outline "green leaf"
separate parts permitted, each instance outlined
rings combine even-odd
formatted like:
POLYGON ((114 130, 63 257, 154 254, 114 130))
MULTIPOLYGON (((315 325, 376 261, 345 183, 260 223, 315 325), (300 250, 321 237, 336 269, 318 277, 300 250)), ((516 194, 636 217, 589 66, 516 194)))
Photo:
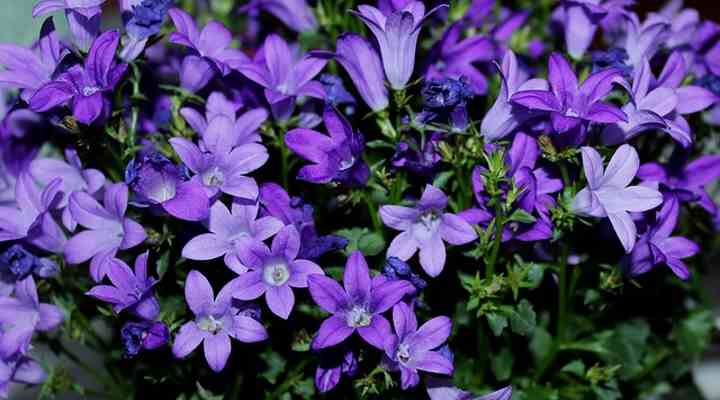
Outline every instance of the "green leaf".
POLYGON ((545 328, 539 327, 534 331, 529 346, 535 360, 536 364, 540 364, 549 354, 552 348, 552 337, 545 328))
POLYGON ((268 350, 260 354, 260 358, 261 358, 267 363, 267 367, 264 371, 260 373, 260 376, 266 379, 270 384, 276 384, 279 377, 285 369, 287 363, 285 359, 278 353, 271 350, 268 350))
POLYGON ((378 254, 385 249, 385 242, 383 238, 379 233, 373 232, 366 228, 353 228, 349 229, 341 229, 335 233, 348 239, 348 244, 344 251, 347 255, 358 249, 368 256, 373 256, 378 254))
POLYGON ((204 388, 202 386, 200 383, 196 381, 197 393, 200 399, 203 400, 220 400, 224 399, 222 395, 216 395, 204 388))
POLYGON ((496 313, 490 313, 486 315, 489 325, 495 336, 500 336, 504 330, 508 325, 508 321, 507 317, 496 313))
POLYGON ((162 279, 165 274, 166 274, 169 267, 170 251, 166 249, 158 259, 156 263, 156 267, 157 273, 159 278, 162 279))
POLYGON ((536 314, 531 303, 530 303, 524 298, 519 304, 516 310, 513 311, 510 315, 510 323, 512 331, 517 334, 524 336, 529 336, 534 331, 536 324, 536 314))
POLYGON ((586 367, 582 360, 577 359, 571 362, 563 367, 560 371, 573 374, 579 377, 583 377, 586 372, 586 367))
POLYGON ((512 368, 514 361, 513 355, 509 348, 503 348, 499 354, 493 356, 491 362, 491 366, 494 376, 500 381, 504 381, 508 380, 511 376, 512 372, 512 368))
POLYGON ((511 221, 530 224, 535 222, 536 218, 524 210, 519 208, 511 214, 508 220, 511 221))
POLYGON ((699 355, 706 349, 709 344, 713 328, 713 316, 711 310, 702 310, 694 312, 673 329, 672 337, 678 344, 681 349, 691 355, 699 355))
POLYGON ((383 140, 374 140, 367 142, 365 145, 369 148, 375 149, 378 148, 382 148, 393 149, 394 151, 395 147, 392 144, 387 142, 383 140))

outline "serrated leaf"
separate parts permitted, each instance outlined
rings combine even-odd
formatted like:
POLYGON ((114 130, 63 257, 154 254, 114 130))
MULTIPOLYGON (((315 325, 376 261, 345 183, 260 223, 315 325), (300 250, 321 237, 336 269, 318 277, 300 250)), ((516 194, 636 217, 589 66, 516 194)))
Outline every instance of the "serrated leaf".
POLYGON ((489 325, 492 331, 495 336, 500 336, 504 330, 508 325, 508 321, 507 317, 496 313, 490 313, 486 315, 489 325))
POLYGON ((518 305, 516 309, 510 314, 510 323, 512 331, 517 334, 524 336, 528 336, 534 331, 536 324, 536 314, 531 303, 530 303, 524 298, 518 305))

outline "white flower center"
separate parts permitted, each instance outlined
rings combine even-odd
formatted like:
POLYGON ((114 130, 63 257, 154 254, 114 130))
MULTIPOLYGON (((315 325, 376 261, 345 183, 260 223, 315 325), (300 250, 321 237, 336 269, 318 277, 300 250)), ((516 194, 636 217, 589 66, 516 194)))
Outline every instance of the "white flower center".
POLYGON ((88 97, 93 95, 99 91, 100 91, 100 88, 95 86, 86 86, 82 88, 83 96, 84 96, 88 97))
POLYGON ((216 166, 203 173, 202 177, 203 183, 207 186, 214 187, 218 187, 222 185, 225 180, 224 173, 216 166))
POLYGON ((398 346, 398 348, 396 352, 396 357, 398 361, 402 364, 407 364, 410 360, 410 353, 409 346, 403 343, 398 346))
POLYGON ((289 280, 290 274, 287 264, 284 260, 274 260, 265 265, 263 273, 263 278, 265 283, 269 285, 276 286, 280 286, 284 284, 289 280))
POLYGON ((222 330, 223 326, 223 321, 220 319, 216 319, 211 314, 200 319, 197 324, 200 329, 204 331, 211 332, 209 333, 215 334, 222 330))
POLYGON ((340 163, 339 167, 340 171, 345 171, 349 169, 354 165, 355 161, 356 161, 354 157, 350 156, 350 158, 348 159, 343 159, 340 163))
POLYGON ((365 307, 356 305, 346 314, 346 321, 348 326, 356 328, 363 327, 370 325, 372 320, 372 316, 365 307))
POLYGON ((413 231, 415 238, 422 242, 429 240, 434 236, 440 224, 440 218, 439 214, 436 210, 432 209, 426 211, 422 214, 420 216, 413 226, 413 231))

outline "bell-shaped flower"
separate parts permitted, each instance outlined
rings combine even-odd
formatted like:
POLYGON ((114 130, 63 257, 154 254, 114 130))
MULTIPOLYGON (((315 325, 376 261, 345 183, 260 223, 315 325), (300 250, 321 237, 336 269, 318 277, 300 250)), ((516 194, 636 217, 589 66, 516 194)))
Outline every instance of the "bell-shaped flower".
POLYGON ((16 383, 30 385, 39 385, 46 381, 47 375, 40 363, 26 356, 21 355, 17 355, 7 359, 0 360, 0 398, 7 399, 9 398, 11 383, 16 383))
POLYGON ((646 211, 656 207, 662 203, 662 194, 656 190, 642 186, 628 186, 635 177, 639 167, 639 157, 636 150, 632 146, 625 144, 617 149, 606 168, 604 168, 601 156, 596 150, 590 147, 582 147, 583 168, 588 183, 587 187, 578 192, 572 204, 573 211, 579 215, 600 218, 609 218, 613 228, 626 252, 630 253, 636 242, 637 232, 636 225, 629 213, 646 211))
POLYGON ((101 7, 106 0, 40 0, 35 6, 32 11, 32 16, 37 17, 47 15, 59 11, 64 11, 67 19, 69 29, 72 34, 74 42, 78 49, 83 51, 87 51, 100 31, 101 15, 102 10, 101 7))
POLYGON ((318 24, 312 9, 305 0, 250 0, 247 4, 241 7, 241 12, 251 12, 255 10, 260 10, 268 12, 283 22, 289 28, 297 32, 309 32, 317 30, 318 24))
POLYGON ((368 106, 375 112, 383 110, 388 106, 389 102, 382 64, 377 52, 368 40, 355 33, 345 33, 337 38, 335 59, 341 64, 350 77, 360 95, 368 106))
POLYGON ((188 275, 185 284, 185 299, 195 318, 181 326, 175 338, 172 349, 174 355, 178 358, 184 358, 193 351, 202 343, 206 360, 213 371, 220 372, 224 368, 232 350, 230 338, 246 343, 252 343, 265 340, 268 336, 267 332, 261 323, 250 317, 239 313, 232 306, 232 293, 235 288, 233 283, 227 283, 214 298, 212 287, 206 277, 196 270, 191 270, 188 275))
POLYGON ((121 59, 129 62, 138 57, 142 52, 151 36, 159 34, 166 17, 170 8, 173 4, 173 0, 120 0, 123 21, 128 37, 120 54, 121 59))
POLYGON ((379 46, 385 73, 391 87, 396 90, 404 89, 410 80, 415 66, 415 55, 419 34, 424 21, 435 12, 448 7, 446 4, 439 5, 426 14, 424 4, 419 1, 411 1, 402 10, 398 10, 389 15, 385 15, 378 9, 369 5, 360 5, 357 11, 350 11, 363 21, 373 34, 379 46))

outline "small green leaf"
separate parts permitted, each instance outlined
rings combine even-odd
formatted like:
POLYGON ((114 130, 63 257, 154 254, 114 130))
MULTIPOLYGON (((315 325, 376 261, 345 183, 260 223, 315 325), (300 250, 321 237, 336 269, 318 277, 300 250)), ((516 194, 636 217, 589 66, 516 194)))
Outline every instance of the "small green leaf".
POLYGON ((381 235, 377 233, 371 233, 363 236, 359 239, 358 244, 358 248, 364 255, 369 256, 374 256, 380 254, 385 248, 385 241, 381 235))
POLYGON ((534 223, 536 220, 536 218, 524 210, 519 208, 518 208, 510 215, 509 220, 510 221, 518 222, 523 223, 534 223))
POLYGON ((534 332, 531 339, 529 346, 535 360, 536 364, 540 364, 549 354, 552 348, 552 338, 548 331, 542 327, 538 327, 534 332))
POLYGON ((493 356, 491 363, 491 367, 494 374, 498 381, 503 381, 507 380, 511 377, 514 360, 512 352, 507 348, 503 348, 498 355, 493 356))
POLYGON ((564 366, 560 371, 573 374, 579 377, 583 377, 586 372, 586 367, 582 360, 577 359, 571 362, 564 366))
POLYGON ((516 310, 513 311, 510 316, 510 323, 512 331, 523 336, 529 336, 534 331, 536 324, 536 314, 531 304, 525 298, 519 304, 516 310))
POLYGON ((508 325, 508 321, 507 317, 496 313, 490 313, 486 315, 489 325, 495 336, 500 336, 504 330, 508 325))

